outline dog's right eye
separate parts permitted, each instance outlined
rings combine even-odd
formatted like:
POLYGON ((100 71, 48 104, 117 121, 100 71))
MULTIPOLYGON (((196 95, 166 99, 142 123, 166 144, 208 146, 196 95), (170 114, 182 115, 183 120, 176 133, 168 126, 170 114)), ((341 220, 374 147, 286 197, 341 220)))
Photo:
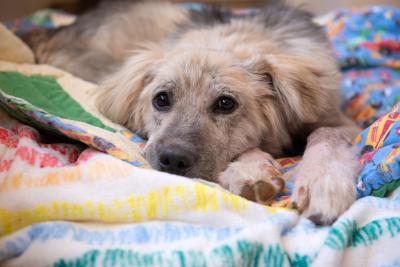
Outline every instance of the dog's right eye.
POLYGON ((160 92, 154 97, 152 102, 155 109, 159 110, 160 111, 167 111, 170 109, 171 105, 171 103, 167 92, 160 92))

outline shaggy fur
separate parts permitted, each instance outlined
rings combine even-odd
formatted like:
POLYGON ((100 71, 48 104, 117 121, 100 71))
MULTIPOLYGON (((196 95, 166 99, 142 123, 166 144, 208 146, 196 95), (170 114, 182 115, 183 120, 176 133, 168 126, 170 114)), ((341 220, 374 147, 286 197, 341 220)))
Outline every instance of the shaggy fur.
POLYGON ((262 164, 256 164, 242 158, 248 157, 265 161, 268 153, 275 157, 287 155, 296 150, 304 148, 308 137, 308 143, 303 160, 295 170, 297 179, 294 197, 303 213, 321 223, 330 223, 355 201, 355 184, 356 168, 355 153, 349 145, 359 130, 339 111, 339 73, 326 38, 307 12, 278 3, 267 6, 257 16, 238 19, 224 17, 218 12, 210 14, 192 13, 172 4, 122 2, 109 7, 101 7, 82 17, 73 25, 53 33, 47 42, 31 42, 37 53, 38 61, 53 64, 94 82, 111 73, 101 84, 98 103, 101 111, 113 121, 124 125, 149 139, 145 148, 145 157, 155 169, 163 170, 160 155, 165 151, 184 151, 190 166, 172 172, 190 177, 197 177, 220 182, 226 188, 264 203, 281 189, 281 181, 262 164), (220 96, 228 96, 236 101, 237 107, 231 114, 216 113, 213 107, 220 96), (170 97, 171 107, 168 111, 157 111, 152 104, 153 99, 160 92, 164 92, 170 97), (258 181, 264 181, 260 188, 258 181))

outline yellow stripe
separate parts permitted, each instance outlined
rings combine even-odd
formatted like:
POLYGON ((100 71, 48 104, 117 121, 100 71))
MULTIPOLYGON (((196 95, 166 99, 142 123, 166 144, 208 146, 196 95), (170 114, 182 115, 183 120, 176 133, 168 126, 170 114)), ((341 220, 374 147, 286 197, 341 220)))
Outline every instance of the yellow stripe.
MULTIPOLYGON (((145 195, 129 195, 128 197, 117 199, 112 199, 108 202, 95 202, 87 201, 83 203, 77 203, 54 200, 47 204, 38 205, 29 209, 17 210, 0 209, 0 231, 1 235, 7 234, 26 226, 34 223, 52 220, 87 220, 107 222, 111 223, 116 222, 137 222, 154 219, 174 219, 177 214, 189 212, 217 212, 222 209, 228 210, 239 211, 247 208, 249 204, 247 200, 227 192, 198 183, 193 186, 180 186, 170 187, 168 186, 149 192, 145 195)), ((274 208, 269 207, 265 210, 272 213, 288 209, 274 208)))

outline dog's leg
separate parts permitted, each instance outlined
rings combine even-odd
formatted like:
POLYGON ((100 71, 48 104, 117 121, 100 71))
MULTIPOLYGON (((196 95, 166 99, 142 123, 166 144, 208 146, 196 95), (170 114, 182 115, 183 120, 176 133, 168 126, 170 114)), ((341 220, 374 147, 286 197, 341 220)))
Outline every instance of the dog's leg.
POLYGON ((356 199, 356 179, 358 168, 358 163, 356 158, 357 151, 352 145, 353 141, 359 130, 356 126, 351 123, 347 123, 343 126, 337 127, 322 127, 315 130, 308 138, 307 146, 302 160, 299 164, 289 175, 296 179, 293 195, 293 199, 304 216, 309 218, 318 224, 330 224, 345 211, 356 199))
POLYGON ((231 163, 225 171, 220 174, 218 179, 220 184, 225 188, 234 193, 252 201, 264 204, 270 204, 274 197, 283 190, 285 183, 282 177, 281 167, 272 157, 272 156, 258 149, 253 149, 241 155, 236 161, 231 163))

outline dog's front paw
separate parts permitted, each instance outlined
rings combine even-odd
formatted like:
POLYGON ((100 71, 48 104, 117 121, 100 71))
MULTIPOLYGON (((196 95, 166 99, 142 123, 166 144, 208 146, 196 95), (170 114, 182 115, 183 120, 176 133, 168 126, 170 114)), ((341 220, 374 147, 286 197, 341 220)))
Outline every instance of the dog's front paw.
POLYGON ((221 185, 233 193, 255 202, 263 204, 270 204, 274 197, 284 189, 285 183, 282 177, 282 173, 279 166, 270 155, 263 152, 257 149, 246 153, 239 157, 238 160, 230 164, 226 170, 220 174, 218 180, 221 185))
POLYGON ((333 223, 341 214, 347 210, 356 199, 356 187, 355 182, 356 168, 353 161, 345 162, 332 162, 328 161, 311 163, 304 161, 299 164, 294 171, 293 175, 296 180, 292 197, 294 201, 303 215, 319 225, 325 225, 333 223))

